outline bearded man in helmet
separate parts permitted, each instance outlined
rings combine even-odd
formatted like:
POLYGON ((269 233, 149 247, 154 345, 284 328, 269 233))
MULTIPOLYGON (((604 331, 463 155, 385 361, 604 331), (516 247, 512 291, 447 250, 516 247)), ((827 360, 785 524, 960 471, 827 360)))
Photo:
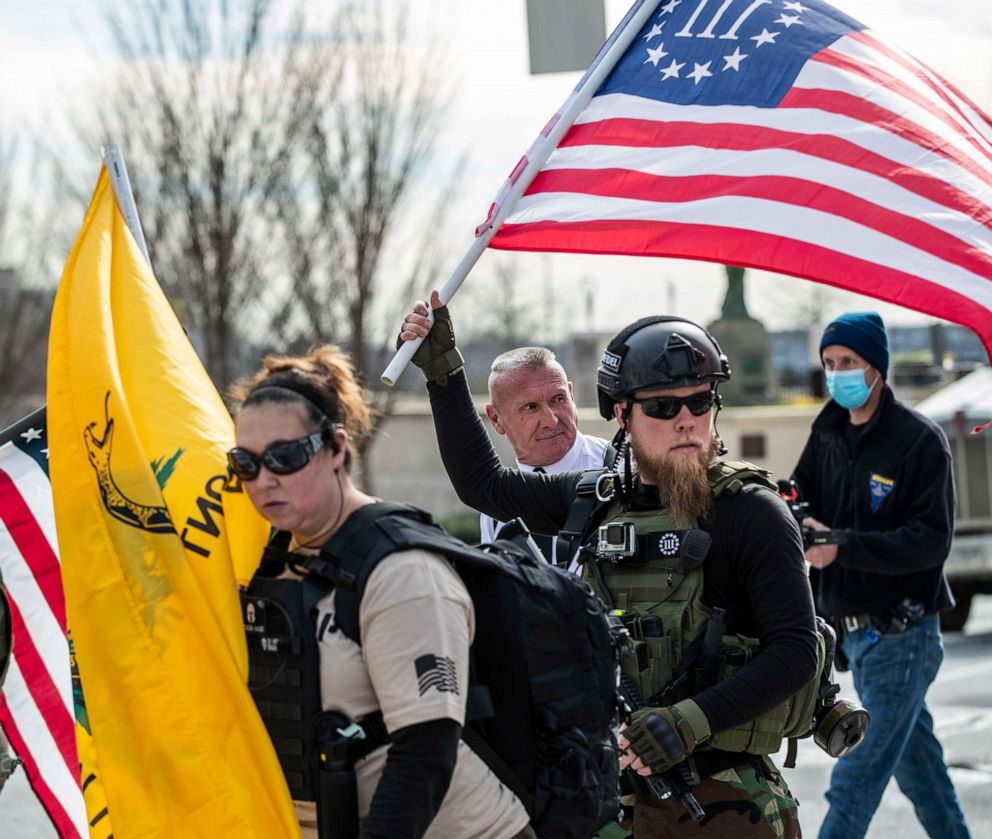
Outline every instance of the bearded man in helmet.
POLYGON ((818 672, 817 635, 800 534, 795 521, 761 469, 717 460, 722 448, 715 427, 719 383, 730 378, 730 366, 715 340, 700 325, 675 317, 644 318, 622 330, 606 348, 598 373, 600 412, 620 426, 614 444, 628 468, 609 473, 526 474, 502 467, 473 405, 447 311, 433 293, 434 328, 425 301, 418 302, 402 324, 401 339, 427 338, 413 359, 426 375, 442 461, 462 502, 504 521, 519 516, 534 533, 575 535, 585 558, 583 574, 630 635, 622 663, 624 682, 639 706, 622 735, 620 767, 634 775, 634 831, 638 839, 674 835, 799 837, 796 803, 769 756, 780 746, 791 697, 809 688, 818 672), (661 799, 651 776, 670 777, 673 769, 686 779, 704 814, 694 822, 676 796, 661 799))

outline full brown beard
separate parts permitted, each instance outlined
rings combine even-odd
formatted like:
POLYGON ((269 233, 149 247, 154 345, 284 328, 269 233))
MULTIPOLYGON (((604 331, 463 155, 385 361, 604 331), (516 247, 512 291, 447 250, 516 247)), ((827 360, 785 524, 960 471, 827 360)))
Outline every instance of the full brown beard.
POLYGON ((663 455, 653 457, 641 450, 635 439, 631 439, 632 450, 643 482, 656 486, 664 505, 676 521, 677 526, 687 527, 693 520, 707 519, 712 515, 713 497, 707 475, 708 466, 716 459, 720 446, 715 433, 711 438, 708 445, 697 449, 695 457, 663 455))

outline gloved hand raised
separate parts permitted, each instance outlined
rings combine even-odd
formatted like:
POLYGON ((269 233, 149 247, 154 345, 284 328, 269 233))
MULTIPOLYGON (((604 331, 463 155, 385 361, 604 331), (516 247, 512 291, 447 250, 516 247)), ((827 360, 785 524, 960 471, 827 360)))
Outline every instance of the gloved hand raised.
POLYGON ((623 737, 636 758, 621 760, 621 768, 629 766, 642 774, 663 772, 685 760, 697 746, 709 738, 711 732, 707 719, 697 704, 691 700, 684 700, 671 707, 642 708, 633 714, 630 723, 623 732, 623 737))
POLYGON ((434 315, 433 328, 429 320, 427 304, 423 301, 417 301, 412 312, 406 315, 397 340, 397 349, 406 341, 426 336, 426 338, 416 351, 412 358, 413 363, 422 370, 427 380, 442 385, 446 384, 448 376, 464 366, 464 359, 456 346, 453 328, 447 307, 442 305, 437 291, 433 291, 431 297, 431 305, 434 315))

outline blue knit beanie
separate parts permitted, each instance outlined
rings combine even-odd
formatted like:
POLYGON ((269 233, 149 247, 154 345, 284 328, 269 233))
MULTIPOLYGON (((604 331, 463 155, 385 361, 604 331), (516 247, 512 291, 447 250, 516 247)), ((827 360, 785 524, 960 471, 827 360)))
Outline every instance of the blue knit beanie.
POLYGON ((879 370, 883 379, 887 379, 889 360, 888 339, 884 324, 879 314, 873 311, 845 313, 837 318, 825 328, 819 347, 821 362, 824 348, 831 345, 840 345, 853 350, 863 357, 869 364, 879 370))

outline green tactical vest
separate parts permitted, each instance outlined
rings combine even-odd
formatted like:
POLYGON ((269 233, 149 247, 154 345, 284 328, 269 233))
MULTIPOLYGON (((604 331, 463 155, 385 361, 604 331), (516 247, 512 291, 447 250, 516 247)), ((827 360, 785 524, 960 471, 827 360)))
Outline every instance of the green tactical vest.
MULTIPOLYGON (((691 695, 692 679, 675 688, 670 687, 686 649, 705 631, 712 610, 702 602, 704 564, 685 569, 679 548, 687 533, 686 522, 676 523, 666 510, 624 512, 615 500, 607 509, 603 523, 633 523, 638 543, 638 562, 629 564, 599 560, 599 571, 610 596, 605 596, 591 567, 592 559, 586 561, 582 575, 606 604, 611 602, 631 635, 632 645, 621 658, 622 672, 634 683, 646 705, 670 705, 691 695)), ((819 636, 817 676, 796 694, 755 720, 715 734, 707 743, 711 748, 760 755, 773 754, 781 748, 783 738, 805 737, 812 731, 814 710, 825 657, 825 641, 819 636)), ((725 461, 716 463, 709 469, 709 480, 715 498, 738 493, 745 483, 759 483, 775 489, 766 471, 746 462, 725 461)), ((716 681, 725 681, 753 658, 760 649, 758 640, 741 635, 723 635, 716 681)))

